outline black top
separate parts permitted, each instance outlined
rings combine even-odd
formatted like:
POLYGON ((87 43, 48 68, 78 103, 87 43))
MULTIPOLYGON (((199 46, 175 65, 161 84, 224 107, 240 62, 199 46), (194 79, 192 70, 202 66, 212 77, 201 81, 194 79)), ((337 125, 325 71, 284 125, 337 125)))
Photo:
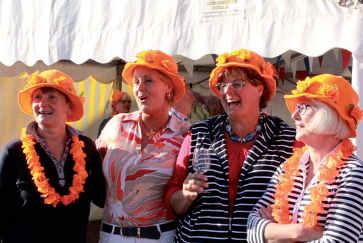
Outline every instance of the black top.
POLYGON ((112 117, 111 115, 110 117, 108 117, 102 120, 102 121, 99 126, 98 130, 97 137, 99 137, 103 129, 107 123, 112 117))
MULTIPOLYGON (((79 135, 80 140, 84 142, 85 146, 83 150, 87 156, 86 159, 86 168, 88 175, 84 188, 84 192, 80 193, 80 198, 67 206, 60 203, 55 208, 51 205, 45 205, 32 179, 26 163, 25 156, 21 149, 22 142, 18 140, 7 145, 0 155, 0 240, 2 237, 4 243, 81 243, 86 242, 86 230, 90 209, 90 201, 103 208, 105 193, 105 182, 102 171, 101 159, 92 140, 85 136, 79 135)), ((65 175, 65 186, 61 187, 58 183, 58 175, 54 164, 39 144, 37 143, 35 147, 50 184, 59 194, 63 195, 68 194, 68 189, 72 184, 74 172, 73 169, 74 162, 71 154, 69 153, 65 163, 64 171, 65 175)))

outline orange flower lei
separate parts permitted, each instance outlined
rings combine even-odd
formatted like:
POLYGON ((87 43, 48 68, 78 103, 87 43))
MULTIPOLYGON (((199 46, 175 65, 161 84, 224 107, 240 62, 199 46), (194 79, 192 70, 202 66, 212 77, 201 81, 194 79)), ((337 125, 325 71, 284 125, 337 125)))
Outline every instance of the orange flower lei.
MULTIPOLYGON (((344 163, 343 158, 349 157, 355 149, 353 145, 349 139, 345 139, 336 149, 334 153, 328 156, 325 164, 321 166, 318 180, 318 184, 311 188, 311 203, 304 208, 303 223, 305 226, 312 227, 316 225, 318 220, 318 216, 323 210, 323 202, 329 194, 326 184, 334 182, 339 170, 344 163)), ((272 215, 276 222, 284 224, 291 223, 292 218, 289 213, 288 194, 292 191, 294 182, 294 177, 298 175, 299 169, 300 158, 307 149, 306 145, 305 147, 295 150, 293 156, 288 159, 283 165, 283 174, 280 175, 274 196, 275 202, 272 206, 272 215)))
POLYGON ((79 198, 79 194, 84 191, 84 185, 88 174, 85 168, 86 166, 85 158, 86 156, 82 149, 84 146, 84 142, 79 140, 78 136, 72 136, 72 143, 70 151, 72 155, 73 159, 75 163, 73 169, 75 173, 73 177, 73 182, 69 190, 69 194, 61 196, 50 184, 44 172, 44 168, 39 161, 39 157, 34 147, 35 143, 36 143, 34 138, 32 135, 28 135, 23 132, 22 137, 22 148, 26 158, 28 168, 32 177, 33 181, 36 186, 38 191, 44 199, 44 203, 56 207, 60 202, 64 205, 68 205, 74 201, 79 198))

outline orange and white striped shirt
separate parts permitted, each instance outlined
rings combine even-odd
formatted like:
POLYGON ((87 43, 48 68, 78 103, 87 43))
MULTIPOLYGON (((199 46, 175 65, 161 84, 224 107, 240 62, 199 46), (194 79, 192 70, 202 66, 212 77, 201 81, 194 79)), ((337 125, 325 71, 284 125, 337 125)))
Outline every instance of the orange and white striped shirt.
POLYGON ((164 129, 154 136, 153 143, 149 143, 142 150, 141 146, 142 136, 140 124, 141 120, 141 113, 138 111, 131 113, 119 114, 113 117, 106 125, 96 142, 97 146, 100 151, 105 151, 105 156, 103 162, 103 171, 107 181, 107 196, 104 211, 104 222, 122 226, 147 226, 162 223, 170 220, 170 216, 163 200, 164 192, 169 179, 173 173, 176 159, 184 137, 189 128, 189 123, 180 120, 171 114, 169 121, 164 129))

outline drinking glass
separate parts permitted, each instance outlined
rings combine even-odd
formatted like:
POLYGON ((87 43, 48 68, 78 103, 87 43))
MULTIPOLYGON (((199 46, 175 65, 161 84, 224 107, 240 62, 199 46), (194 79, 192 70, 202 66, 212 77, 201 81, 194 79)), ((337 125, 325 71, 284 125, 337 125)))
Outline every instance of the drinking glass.
POLYGON ((194 150, 192 164, 194 170, 198 173, 203 174, 207 172, 210 167, 210 162, 211 152, 209 149, 205 148, 198 148, 194 150))

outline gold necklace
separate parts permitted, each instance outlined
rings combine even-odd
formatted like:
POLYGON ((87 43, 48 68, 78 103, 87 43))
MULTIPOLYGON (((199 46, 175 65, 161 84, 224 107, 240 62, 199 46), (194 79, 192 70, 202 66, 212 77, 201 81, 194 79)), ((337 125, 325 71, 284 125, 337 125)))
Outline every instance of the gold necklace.
POLYGON ((148 139, 152 139, 156 136, 160 134, 162 130, 162 128, 158 129, 159 130, 151 128, 149 128, 141 119, 141 128, 142 134, 146 136, 148 139))

